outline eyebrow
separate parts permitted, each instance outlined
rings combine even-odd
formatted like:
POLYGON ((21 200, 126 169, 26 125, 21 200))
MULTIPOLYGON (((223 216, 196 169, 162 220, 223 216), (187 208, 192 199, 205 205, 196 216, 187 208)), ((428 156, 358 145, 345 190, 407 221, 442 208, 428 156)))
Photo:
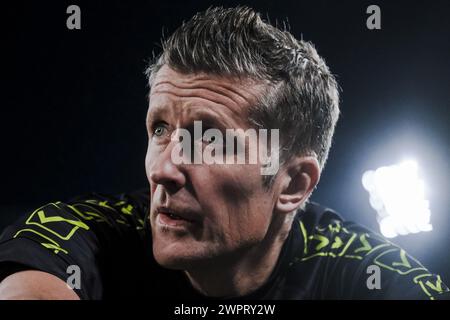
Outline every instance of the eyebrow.
POLYGON ((224 130, 228 128, 232 128, 232 126, 225 120, 217 114, 203 110, 196 110, 192 113, 192 117, 196 120, 201 120, 204 127, 215 128, 224 130))
MULTIPOLYGON (((203 128, 216 128, 222 131, 230 128, 236 128, 230 122, 223 118, 220 114, 216 114, 215 112, 208 111, 208 108, 205 106, 197 106, 190 112, 188 118, 193 121, 202 121, 203 128)), ((146 123, 147 127, 156 120, 160 118, 164 118, 164 116, 171 113, 169 108, 168 108, 163 105, 156 105, 152 106, 146 117, 146 123)), ((188 126, 192 125, 189 122, 188 126)))
POLYGON ((149 129, 150 129, 150 124, 156 120, 154 119, 163 118, 161 117, 169 111, 164 107, 162 106, 157 106, 155 107, 151 107, 147 113, 145 121, 146 128, 149 129))
POLYGON ((149 111, 147 113, 147 118, 155 118, 160 115, 165 114, 169 112, 169 109, 165 106, 161 105, 157 105, 155 106, 149 107, 149 111))

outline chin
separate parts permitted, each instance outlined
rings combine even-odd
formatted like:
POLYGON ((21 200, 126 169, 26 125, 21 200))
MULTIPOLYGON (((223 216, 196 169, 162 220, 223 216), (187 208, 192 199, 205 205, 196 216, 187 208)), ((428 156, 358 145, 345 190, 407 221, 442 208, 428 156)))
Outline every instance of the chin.
POLYGON ((157 248, 155 245, 153 248, 153 254, 156 261, 159 265, 165 268, 175 270, 188 270, 200 266, 204 262, 204 258, 191 254, 182 249, 168 248, 167 246, 163 248, 157 248))

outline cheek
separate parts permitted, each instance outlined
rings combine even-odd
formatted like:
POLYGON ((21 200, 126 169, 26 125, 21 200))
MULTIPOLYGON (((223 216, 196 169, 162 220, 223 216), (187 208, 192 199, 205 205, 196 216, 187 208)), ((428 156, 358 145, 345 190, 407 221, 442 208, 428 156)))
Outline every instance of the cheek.
POLYGON ((162 151, 158 149, 158 146, 153 145, 152 146, 151 141, 149 141, 145 158, 145 169, 148 181, 150 182, 150 174, 153 168, 153 165, 156 160, 158 156, 161 152, 162 151))
POLYGON ((229 241, 236 245, 247 245, 260 242, 266 235, 267 230, 270 223, 270 219, 268 213, 268 207, 261 204, 264 199, 255 197, 245 201, 241 201, 237 207, 233 207, 231 212, 229 212, 229 216, 223 225, 227 227, 225 230, 229 241))
POLYGON ((150 182, 150 178, 149 175, 150 171, 151 153, 151 149, 150 142, 148 142, 146 155, 145 158, 145 169, 147 177, 147 178, 150 182))
POLYGON ((199 175, 203 180, 200 185, 204 185, 205 194, 199 198, 208 201, 202 205, 210 212, 214 212, 213 216, 209 217, 214 228, 219 228, 214 232, 221 235, 228 242, 244 241, 249 239, 258 238, 264 235, 268 224, 268 212, 271 212, 270 205, 270 196, 263 190, 262 179, 259 169, 254 165, 231 165, 224 167, 210 167, 208 173, 199 175))
POLYGON ((224 178, 221 181, 220 192, 226 197, 228 202, 237 206, 245 205, 254 205, 253 201, 259 196, 262 190, 262 179, 257 165, 232 165, 228 168, 224 168, 223 172, 218 172, 217 175, 224 178))
POLYGON ((155 160, 155 147, 151 147, 150 143, 149 142, 145 158, 145 170, 148 182, 150 186, 150 192, 152 197, 152 199, 154 194, 156 186, 151 180, 150 176, 153 164, 155 160))

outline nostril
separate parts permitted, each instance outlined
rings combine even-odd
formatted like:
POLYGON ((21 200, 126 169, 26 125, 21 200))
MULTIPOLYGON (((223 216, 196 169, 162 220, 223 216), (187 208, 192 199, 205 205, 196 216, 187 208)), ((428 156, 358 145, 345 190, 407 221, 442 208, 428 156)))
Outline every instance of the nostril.
POLYGON ((156 184, 163 185, 167 189, 173 190, 177 190, 183 187, 185 183, 186 179, 184 173, 180 171, 178 167, 169 161, 165 161, 164 163, 161 163, 161 165, 153 169, 150 173, 150 182, 156 184))
POLYGON ((155 171, 151 173, 150 176, 151 181, 155 183, 156 184, 164 184, 170 181, 171 180, 160 171, 155 171))
POLYGON ((180 183, 175 180, 168 178, 164 178, 158 177, 154 179, 152 179, 152 185, 153 183, 155 190, 158 185, 163 186, 163 189, 167 191, 167 192, 171 194, 175 193, 183 187, 183 184, 180 183))
POLYGON ((174 163, 171 158, 171 147, 168 147, 160 152, 155 151, 152 155, 148 157, 147 167, 149 176, 150 183, 152 183, 164 186, 167 189, 173 190, 177 190, 185 185, 186 181, 185 173, 182 165, 178 165, 174 163))

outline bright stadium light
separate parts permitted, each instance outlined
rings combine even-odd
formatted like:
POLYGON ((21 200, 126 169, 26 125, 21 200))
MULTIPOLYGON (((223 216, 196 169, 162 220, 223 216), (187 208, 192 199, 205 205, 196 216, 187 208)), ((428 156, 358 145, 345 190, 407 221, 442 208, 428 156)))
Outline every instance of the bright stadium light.
POLYGON ((365 189, 369 192, 370 198, 370 205, 377 211, 378 215, 377 219, 379 223, 381 233, 386 237, 392 238, 398 235, 405 235, 409 233, 415 233, 423 231, 431 231, 429 201, 425 199, 424 182, 418 175, 418 166, 415 161, 409 160, 396 165, 381 167, 375 170, 371 170, 364 172, 362 179, 362 183, 365 189))

